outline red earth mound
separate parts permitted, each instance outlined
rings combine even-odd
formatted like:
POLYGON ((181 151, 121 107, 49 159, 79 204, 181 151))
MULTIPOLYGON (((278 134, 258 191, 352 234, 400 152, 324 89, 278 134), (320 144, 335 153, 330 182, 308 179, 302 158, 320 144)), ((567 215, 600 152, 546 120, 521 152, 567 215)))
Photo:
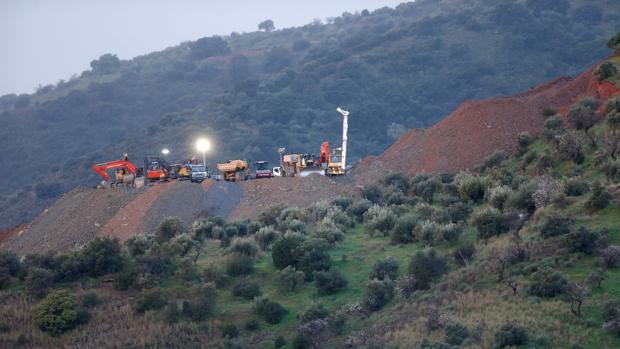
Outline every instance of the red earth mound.
POLYGON ((574 79, 563 77, 535 87, 518 95, 478 101, 466 101, 455 111, 442 121, 427 129, 413 129, 409 131, 382 154, 378 156, 365 158, 352 172, 358 183, 367 184, 384 174, 386 170, 402 172, 411 175, 421 172, 455 172, 472 167, 482 162, 484 158, 497 150, 512 152, 515 146, 517 135, 524 131, 537 135, 542 131, 544 123, 542 112, 544 108, 553 108, 565 113, 576 101, 585 96, 591 96, 604 101, 620 91, 616 86, 610 83, 600 84, 590 69, 574 79))

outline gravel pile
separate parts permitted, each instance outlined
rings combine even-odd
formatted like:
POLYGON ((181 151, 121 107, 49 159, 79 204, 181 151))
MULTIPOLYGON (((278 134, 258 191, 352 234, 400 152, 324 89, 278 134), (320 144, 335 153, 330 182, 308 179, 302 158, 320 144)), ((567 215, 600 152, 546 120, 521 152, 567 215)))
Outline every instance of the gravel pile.
POLYGON ((135 197, 142 189, 135 191, 126 191, 122 189, 113 189, 107 190, 78 188, 64 195, 45 211, 23 232, 7 241, 2 247, 21 255, 31 253, 45 253, 51 251, 61 251, 82 246, 91 240, 97 235, 97 231, 123 207, 135 197))

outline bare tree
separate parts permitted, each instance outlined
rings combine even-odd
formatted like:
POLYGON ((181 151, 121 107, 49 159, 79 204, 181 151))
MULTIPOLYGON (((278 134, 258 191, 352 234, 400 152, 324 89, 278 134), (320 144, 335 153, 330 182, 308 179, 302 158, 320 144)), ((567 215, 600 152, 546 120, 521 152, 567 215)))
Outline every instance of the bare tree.
POLYGON ((508 277, 507 283, 512 290, 513 292, 513 296, 515 296, 517 292, 518 283, 518 279, 517 281, 512 274, 508 277))
POLYGON ((601 271, 593 271, 589 273, 587 277, 587 281, 593 286, 597 288, 600 288, 601 284, 604 279, 606 279, 606 275, 601 271))
POLYGON ((577 283, 570 283, 567 289, 567 297, 571 304, 571 311, 575 314, 579 316, 581 315, 581 307, 583 303, 587 297, 589 293, 589 289, 586 287, 577 283))

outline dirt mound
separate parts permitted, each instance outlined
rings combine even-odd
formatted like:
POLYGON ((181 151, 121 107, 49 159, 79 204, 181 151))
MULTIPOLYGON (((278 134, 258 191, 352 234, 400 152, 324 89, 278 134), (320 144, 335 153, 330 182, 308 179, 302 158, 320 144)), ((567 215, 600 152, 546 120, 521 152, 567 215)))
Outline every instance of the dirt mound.
POLYGON ((545 108, 554 108, 565 113, 576 101, 585 96, 590 96, 605 100, 620 91, 611 83, 599 84, 591 69, 574 79, 568 78, 560 78, 536 87, 515 96, 496 98, 480 101, 466 101, 455 111, 442 121, 427 129, 411 129, 380 156, 366 158, 351 172, 358 183, 366 184, 383 175, 387 170, 413 174, 420 172, 454 172, 472 167, 482 162, 484 158, 497 150, 513 151, 518 133, 525 131, 535 135, 542 131, 544 123, 542 112, 545 108))
POLYGON ((147 213, 163 192, 171 187, 174 183, 170 182, 171 183, 159 184, 149 187, 141 193, 137 194, 135 198, 117 212, 98 232, 99 235, 104 235, 118 237, 121 241, 125 241, 135 234, 142 232, 142 222, 147 213))
POLYGON ((4 242, 22 233, 27 227, 26 223, 12 228, 1 229, 0 232, 0 248, 4 243, 4 242))
POLYGON ((241 195, 241 190, 236 184, 227 182, 217 182, 209 180, 202 183, 202 186, 188 182, 174 182, 172 186, 161 194, 158 199, 152 206, 145 215, 141 225, 142 231, 152 231, 167 217, 178 217, 187 225, 192 224, 195 219, 202 216, 218 216, 227 217, 233 207, 239 202, 241 195))
POLYGON ((64 195, 53 204, 50 208, 45 210, 26 230, 6 242, 3 247, 11 250, 19 254, 36 253, 45 253, 49 251, 60 251, 83 245, 94 238, 100 228, 139 193, 122 190, 101 190, 78 188, 64 195))
POLYGON ((228 218, 233 219, 255 218, 267 207, 280 204, 290 207, 306 207, 316 202, 323 200, 329 200, 346 193, 355 194, 355 188, 351 186, 349 182, 339 179, 331 179, 327 177, 319 175, 311 175, 303 178, 275 177, 277 178, 255 180, 239 183, 243 194, 241 201, 228 218))

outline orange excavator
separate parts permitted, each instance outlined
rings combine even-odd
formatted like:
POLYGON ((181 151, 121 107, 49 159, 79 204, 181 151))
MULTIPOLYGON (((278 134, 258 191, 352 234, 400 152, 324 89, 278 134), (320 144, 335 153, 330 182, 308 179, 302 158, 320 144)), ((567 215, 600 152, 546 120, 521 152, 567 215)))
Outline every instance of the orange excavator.
POLYGON ((100 175, 103 179, 101 183, 98 187, 107 188, 113 186, 117 186, 121 184, 128 185, 134 187, 137 185, 137 178, 141 178, 141 169, 138 169, 135 164, 134 164, 128 160, 127 155, 125 155, 123 159, 114 161, 96 164, 92 166, 93 171, 100 175), (110 170, 116 170, 114 181, 108 172, 110 170))

